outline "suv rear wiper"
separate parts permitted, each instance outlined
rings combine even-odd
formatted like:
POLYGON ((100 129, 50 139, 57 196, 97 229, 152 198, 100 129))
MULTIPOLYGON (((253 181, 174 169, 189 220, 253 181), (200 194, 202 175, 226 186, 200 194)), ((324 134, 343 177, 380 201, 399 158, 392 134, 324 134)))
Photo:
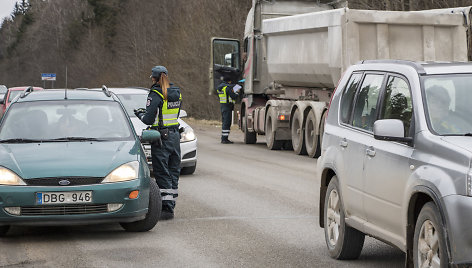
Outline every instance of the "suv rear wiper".
POLYGON ((45 140, 34 139, 30 139, 14 138, 15 139, 10 139, 0 140, 0 143, 35 143, 42 142, 45 140))
POLYGON ((105 141, 106 139, 93 138, 89 137, 63 137, 59 138, 46 140, 44 141, 56 141, 61 142, 66 141, 105 141))

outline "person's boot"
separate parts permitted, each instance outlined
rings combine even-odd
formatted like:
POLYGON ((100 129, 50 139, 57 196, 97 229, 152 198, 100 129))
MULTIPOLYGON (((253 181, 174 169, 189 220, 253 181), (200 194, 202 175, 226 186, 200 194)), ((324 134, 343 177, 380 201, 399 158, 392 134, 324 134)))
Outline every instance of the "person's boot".
POLYGON ((223 137, 221 141, 222 144, 232 144, 234 143, 227 138, 229 137, 223 137))

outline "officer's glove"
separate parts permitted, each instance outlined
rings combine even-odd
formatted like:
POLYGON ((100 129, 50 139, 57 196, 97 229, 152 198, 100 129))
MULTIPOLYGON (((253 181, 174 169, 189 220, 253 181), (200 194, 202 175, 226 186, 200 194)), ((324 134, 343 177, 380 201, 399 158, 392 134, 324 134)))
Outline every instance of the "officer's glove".
POLYGON ((141 119, 144 114, 145 114, 146 110, 144 108, 140 108, 138 109, 134 109, 134 113, 137 117, 141 119))

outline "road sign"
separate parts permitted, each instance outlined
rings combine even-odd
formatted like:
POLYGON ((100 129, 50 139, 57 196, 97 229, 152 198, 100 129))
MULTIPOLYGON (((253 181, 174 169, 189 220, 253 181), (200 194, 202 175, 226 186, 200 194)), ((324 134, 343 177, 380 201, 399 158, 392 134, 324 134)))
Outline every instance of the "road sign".
POLYGON ((54 73, 41 73, 41 79, 43 80, 52 81, 56 81, 56 74, 54 73))

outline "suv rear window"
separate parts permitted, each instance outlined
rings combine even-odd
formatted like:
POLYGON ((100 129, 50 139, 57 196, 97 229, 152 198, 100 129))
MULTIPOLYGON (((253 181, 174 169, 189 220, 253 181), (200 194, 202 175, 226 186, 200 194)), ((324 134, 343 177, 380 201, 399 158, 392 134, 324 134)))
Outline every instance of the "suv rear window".
POLYGON ((366 74, 358 94, 357 95, 356 102, 354 107, 354 111, 352 125, 355 127, 361 128, 370 131, 373 129, 373 124, 376 119, 376 109, 380 91, 383 82, 384 74, 366 74))
POLYGON ((362 74, 360 73, 354 73, 351 77, 344 92, 343 93, 341 101, 341 122, 345 123, 349 123, 351 113, 354 97, 360 81, 362 74))

